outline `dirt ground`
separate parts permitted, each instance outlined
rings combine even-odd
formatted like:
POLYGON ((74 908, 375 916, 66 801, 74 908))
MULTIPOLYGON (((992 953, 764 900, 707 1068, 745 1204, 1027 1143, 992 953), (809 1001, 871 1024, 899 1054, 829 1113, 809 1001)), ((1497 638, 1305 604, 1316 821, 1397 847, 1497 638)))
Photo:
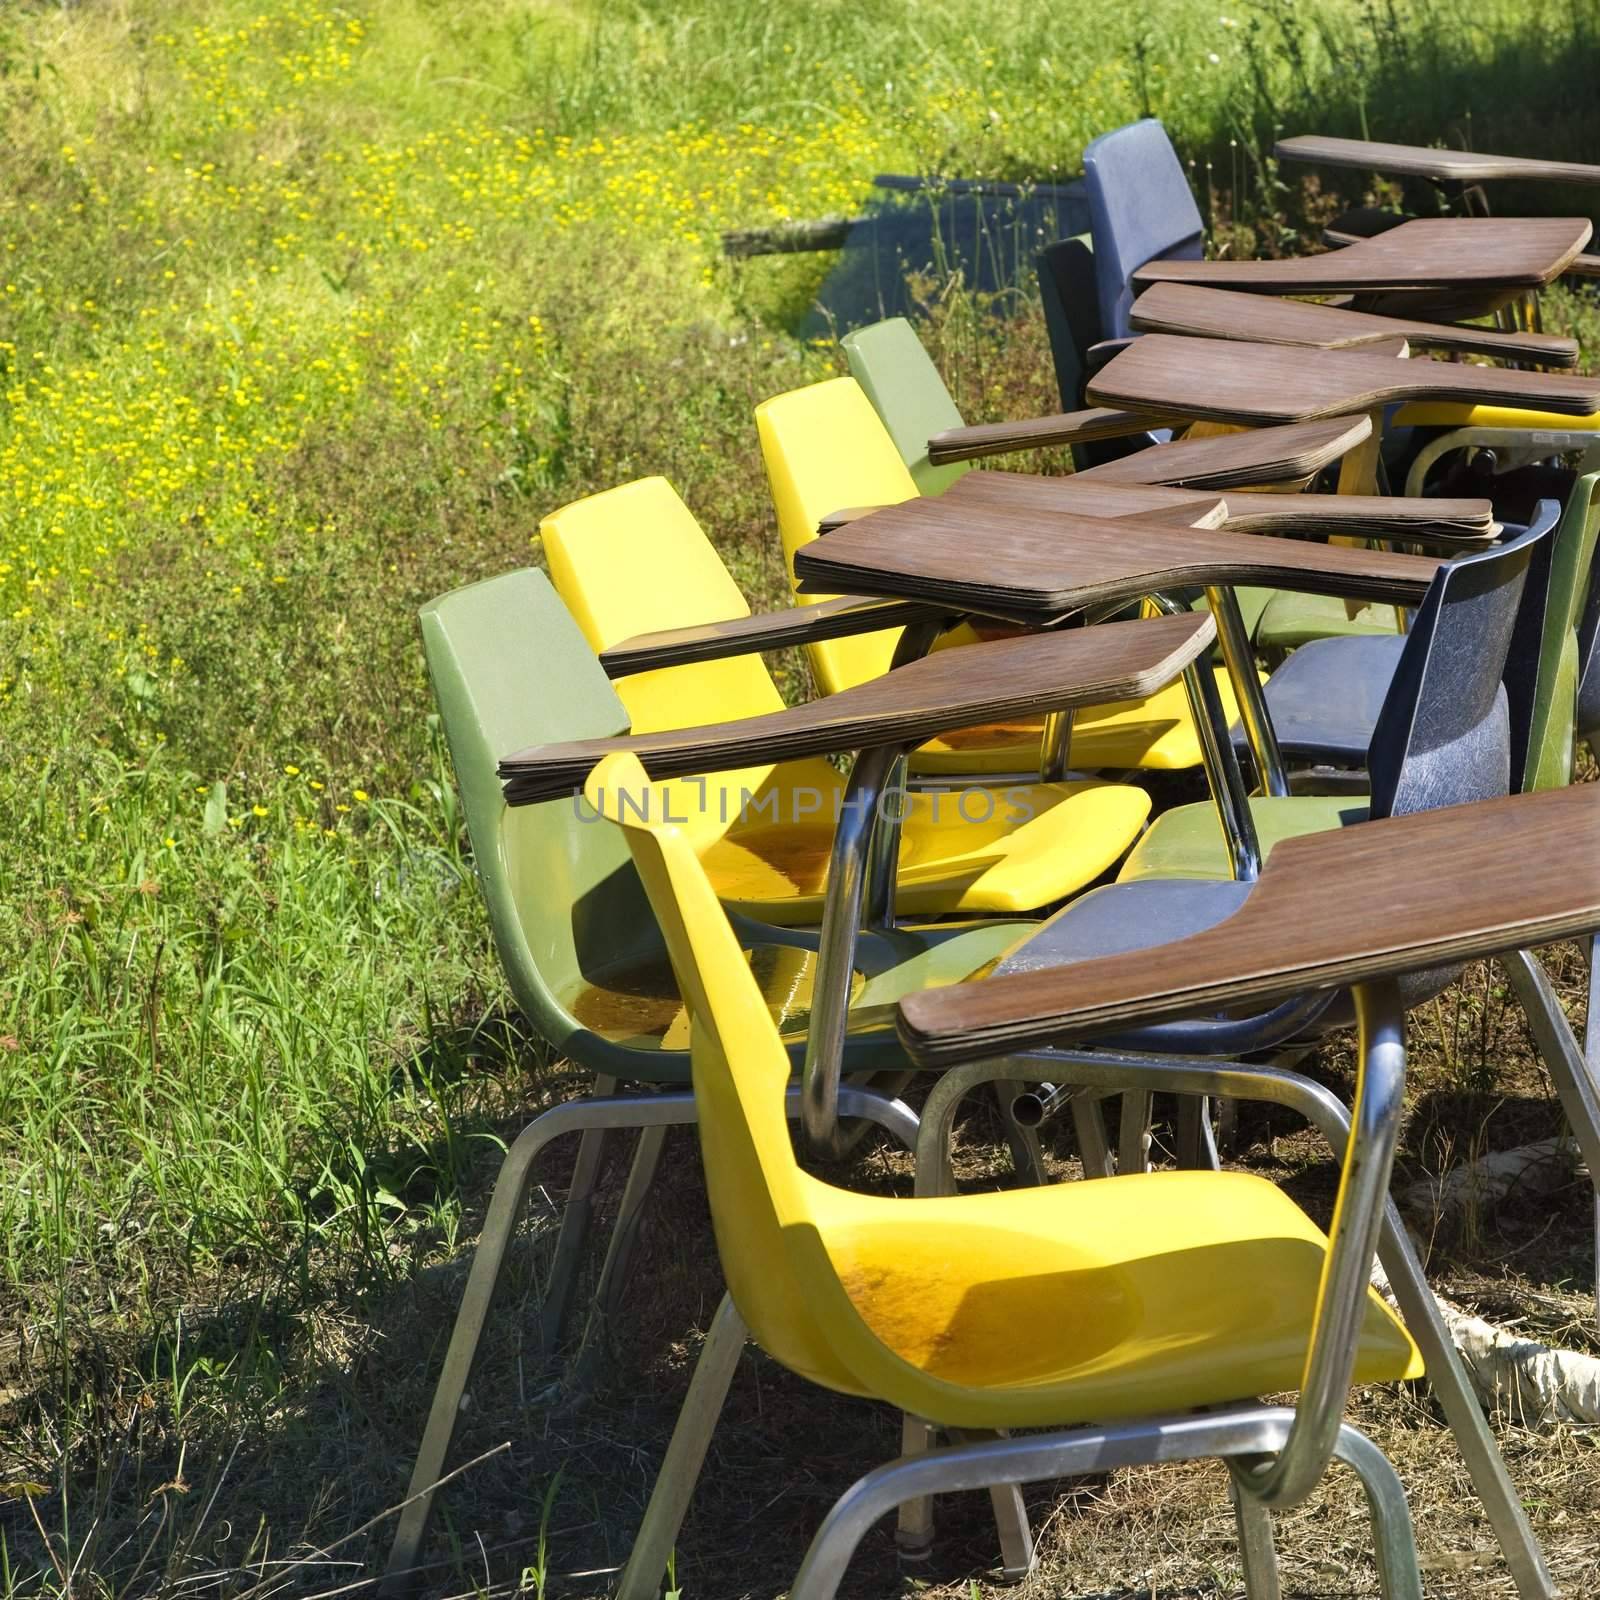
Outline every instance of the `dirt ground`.
MULTIPOLYGON (((647 1213, 624 1313, 591 1342, 582 1362, 541 1374, 529 1366, 538 1248, 523 1251, 495 1322, 452 1459, 458 1463, 510 1441, 445 1494, 430 1590, 478 1593, 531 1579, 546 1493, 559 1472, 546 1523, 545 1593, 601 1596, 624 1558, 721 1287, 691 1130, 671 1134, 654 1203, 647 1213)), ((862 1471, 898 1453, 897 1420, 887 1409, 829 1394, 791 1376, 752 1348, 746 1351, 679 1544, 675 1578, 686 1600, 766 1600, 786 1593, 810 1535, 834 1498, 862 1471)), ((1033 1487, 1026 1495, 1042 1558, 1016 1599, 1172 1600, 1242 1594, 1224 1471, 1211 1465, 1153 1468, 1033 1487)), ((1561 1134, 1562 1114, 1499 970, 1481 966, 1412 1018, 1408 1113, 1396 1189, 1487 1152, 1561 1134)), ((1538 1340, 1598 1354, 1589 1184, 1582 1172, 1552 1196, 1517 1195, 1426 1241, 1430 1282, 1455 1303, 1538 1340)), ((1360 1390, 1350 1412, 1394 1461, 1411 1496, 1429 1598, 1514 1595, 1451 1441, 1422 1383, 1360 1390)), ((1564 1593, 1600 1593, 1600 1432, 1502 1414, 1495 1421, 1502 1449, 1564 1593)), ((862 1544, 843 1593, 850 1600, 914 1594, 969 1599, 990 1593, 997 1550, 984 1496, 956 1496, 939 1502, 937 1544, 926 1568, 901 1571, 887 1522, 862 1544)), ((1285 1595, 1307 1600, 1377 1594, 1364 1509, 1353 1478, 1337 1466, 1311 1502, 1276 1519, 1285 1595)), ((391 1481, 396 1494, 423 1409, 462 1280, 465 1259, 402 1292, 393 1318, 411 1358, 380 1349, 358 1381, 361 1402, 394 1423, 391 1481)), ((1286 1111, 1246 1104, 1226 1163, 1274 1179, 1325 1221, 1337 1174, 1325 1146, 1286 1111)), ((997 1116, 975 1099, 958 1129, 957 1173, 964 1189, 1012 1182, 997 1116)), ((857 1162, 850 1181, 909 1193, 909 1160, 878 1146, 857 1162)), ((1301 1068, 1349 1094, 1350 1041, 1336 1037, 1301 1068)), ((1545 955, 1580 1026, 1582 960, 1563 946, 1545 955)), ((1045 1129, 1050 1162, 1063 1178, 1076 1169, 1068 1125, 1045 1129)), ((621 1152, 608 1169, 601 1219, 621 1191, 621 1152)), ((552 1208, 537 1204, 528 1231, 549 1241, 552 1208)), ((562 1193, 561 1154, 544 1179, 550 1198, 562 1193)))

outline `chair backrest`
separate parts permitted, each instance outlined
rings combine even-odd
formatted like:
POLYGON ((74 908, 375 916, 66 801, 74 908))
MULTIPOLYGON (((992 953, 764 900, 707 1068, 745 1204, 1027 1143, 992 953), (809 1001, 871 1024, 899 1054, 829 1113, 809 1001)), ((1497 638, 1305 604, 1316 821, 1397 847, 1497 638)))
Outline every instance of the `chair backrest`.
POLYGON ((1543 582, 1535 581, 1526 614, 1521 608, 1535 552, 1545 547, 1560 511, 1554 502, 1541 502, 1534 524, 1514 540, 1453 560, 1440 568, 1416 612, 1367 752, 1372 816, 1378 818, 1507 794, 1531 717, 1532 672, 1513 672, 1510 694, 1504 681, 1518 623, 1536 639, 1543 623, 1543 582))
POLYGON ((826 1187, 799 1170, 784 1113, 789 1062, 728 921, 688 837, 643 804, 626 804, 622 797, 648 795, 648 781, 635 756, 609 756, 593 771, 586 791, 594 807, 620 824, 668 948, 689 1013, 693 1081, 709 1202, 724 1275, 737 1307, 762 1347, 786 1365, 827 1386, 852 1391, 858 1388, 834 1353, 818 1316, 817 1286, 789 1269, 789 1231, 807 1226, 810 1192, 826 1187))
POLYGON ((1066 412, 1082 408, 1088 373, 1088 350, 1102 338, 1095 259, 1089 236, 1082 235, 1057 240, 1039 252, 1036 260, 1039 288, 1062 407, 1066 412))
MULTIPOLYGON (((623 841, 612 829, 582 818, 570 798, 527 807, 507 808, 495 772, 500 757, 533 743, 615 735, 628 731, 628 716, 571 617, 542 573, 528 568, 478 582, 429 602, 419 612, 425 655, 449 748, 497 954, 517 1004, 552 1047, 594 1068, 622 1072, 655 1042, 646 1037, 619 1044, 631 1031, 576 1017, 594 975, 665 956, 660 937, 623 841)), ((676 1052, 680 1075, 686 1057, 676 1052)))
MULTIPOLYGON (((1086 406, 1086 387, 1091 374, 1090 349, 1102 339, 1094 252, 1087 234, 1057 241, 1040 252, 1036 260, 1041 299, 1063 409, 1070 412, 1086 406)), ((1075 470, 1085 471, 1135 453, 1170 437, 1170 430, 1154 430, 1070 447, 1075 470)))
POLYGON ((1102 338, 1122 338, 1131 336, 1132 274, 1153 259, 1193 259, 1201 256, 1204 225, 1180 162, 1161 122, 1146 118, 1093 140, 1084 151, 1085 180, 1089 199, 1102 338))
POLYGON ((1584 666, 1581 628, 1592 597, 1596 592, 1595 552, 1600 530, 1600 475, 1599 471, 1578 479, 1569 493, 1561 520, 1551 540, 1549 585, 1542 635, 1539 645, 1526 768, 1518 787, 1530 791, 1563 786, 1571 781, 1579 699, 1584 666))
MULTIPOLYGON (((634 635, 748 616, 749 605, 695 518, 665 478, 651 476, 570 504, 543 519, 541 533, 553 584, 596 654, 634 635)), ((784 708, 782 696, 758 654, 752 654, 631 675, 618 681, 617 691, 637 735, 767 714, 784 708)), ((774 763, 709 773, 695 783, 696 797, 688 826, 702 849, 725 833, 744 813, 747 797, 764 793, 776 770, 774 763)))
MULTIPOLYGON (((774 397, 759 405, 754 416, 792 585, 795 553, 816 537, 819 519, 839 509, 896 504, 917 496, 917 484, 860 385, 851 377, 840 377, 774 397)), ((820 688, 827 694, 877 678, 889 669, 901 630, 893 629, 807 645, 808 658, 820 688)), ((802 603, 822 596, 801 596, 802 603)))
POLYGON ((963 420, 939 372, 910 322, 903 318, 893 318, 847 333, 841 341, 850 371, 872 405, 923 496, 939 495, 969 469, 968 462, 935 467, 928 459, 927 442, 934 434, 963 426, 963 420))

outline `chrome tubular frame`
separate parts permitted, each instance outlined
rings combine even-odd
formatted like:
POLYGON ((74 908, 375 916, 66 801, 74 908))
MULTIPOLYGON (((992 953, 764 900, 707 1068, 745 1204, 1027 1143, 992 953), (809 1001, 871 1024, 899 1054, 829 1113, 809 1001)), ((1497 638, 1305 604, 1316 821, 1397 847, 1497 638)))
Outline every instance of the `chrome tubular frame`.
MULTIPOLYGON (((950 1125, 961 1097, 985 1081, 1069 1083, 1102 1095, 1161 1092, 1267 1102, 1295 1112, 1317 1129, 1341 1161, 1348 1142, 1351 1116, 1333 1091, 1300 1074, 1281 1068, 1103 1050, 1060 1049, 1035 1051, 957 1067, 943 1074, 923 1105, 916 1150, 916 1194, 955 1193, 948 1155, 950 1125)), ((1429 1383, 1446 1418, 1521 1600, 1553 1600, 1557 1592, 1522 1504, 1396 1207, 1389 1201, 1383 1209, 1378 1254, 1404 1321, 1423 1355, 1429 1383)))
POLYGON ((1290 1437, 1271 1462, 1245 1479, 1244 1489, 1270 1508, 1291 1508, 1313 1492, 1331 1458, 1356 1362, 1369 1285, 1401 1123, 1405 1072, 1405 1013, 1395 981, 1386 979, 1354 987, 1359 1036, 1357 1087, 1318 1298, 1306 1367, 1290 1437))
MULTIPOLYGON (((388 1600, 407 1594, 413 1587, 420 1554, 478 1348, 519 1217, 532 1181, 534 1162, 545 1146, 564 1135, 622 1128, 654 1130, 696 1121, 695 1100, 689 1090, 629 1095, 604 1095, 565 1102, 541 1114, 514 1140, 500 1170, 460 1304, 379 1591, 388 1600)), ((909 1149, 915 1145, 917 1115, 901 1102, 849 1084, 839 1087, 837 1102, 840 1113, 876 1122, 909 1149)), ((799 1087, 789 1086, 787 1112, 794 1118, 801 1112, 799 1087)), ((641 1150, 652 1167, 660 1146, 646 1145, 641 1150)))
MULTIPOLYGON (((1250 1404, 1196 1415, 1160 1417, 1119 1425, 965 1443, 893 1461, 864 1475, 836 1502, 816 1534, 790 1592, 790 1600, 833 1600, 855 1548, 871 1526, 905 1500, 1100 1472, 1133 1465, 1203 1459, 1254 1458, 1282 1451, 1294 1426, 1294 1411, 1250 1404)), ((1354 1469, 1368 1497, 1385 1600, 1423 1600, 1410 1516, 1399 1481, 1377 1448, 1353 1427, 1340 1425, 1331 1452, 1354 1469)))
POLYGON ((1407 498, 1421 495, 1429 471, 1441 457, 1453 451, 1468 448, 1486 448, 1495 450, 1514 464, 1519 458, 1542 459, 1552 456, 1577 453, 1580 458, 1577 470, 1581 473, 1592 470, 1600 461, 1600 434, 1593 430, 1542 428, 1535 431, 1507 428, 1464 427, 1452 430, 1431 441, 1420 450, 1409 468, 1404 491, 1407 498))
POLYGON ((1070 768, 1070 750, 1074 716, 1073 708, 1068 708, 1048 713, 1044 719, 1039 776, 1041 782, 1060 782, 1067 778, 1070 768))
POLYGON ((1204 592, 1216 626, 1220 651, 1236 696, 1242 724, 1262 792, 1267 796, 1280 797, 1290 794, 1289 780, 1254 663, 1254 655, 1232 587, 1210 585, 1204 592))
MULTIPOLYGON (((1204 768, 1227 846, 1233 879, 1241 881, 1257 879, 1261 865, 1260 847, 1243 775, 1230 737, 1227 718, 1209 665, 1198 660, 1185 667, 1182 677, 1189 708, 1201 745, 1204 768)), ((1165 595, 1150 596, 1152 604, 1165 614, 1181 614, 1187 609, 1165 595)))
POLYGON ((1589 939, 1588 1007, 1585 1038, 1580 1046, 1544 968, 1532 951, 1516 951, 1500 958, 1520 1002, 1540 1054, 1550 1074, 1569 1125, 1581 1151, 1594 1189, 1595 1257, 1597 1276, 1597 1319, 1600 1315, 1600 935, 1589 939))
MULTIPOLYGON (((813 999, 801 1076, 802 1126, 808 1149, 833 1159, 843 1154, 838 1123, 838 1099, 846 1035, 854 953, 861 925, 869 858, 876 834, 892 834, 893 849, 898 849, 898 827, 875 829, 880 803, 901 751, 890 747, 879 747, 858 753, 847 784, 831 850, 813 983, 813 999)), ((893 898, 893 874, 889 873, 886 893, 893 898)))

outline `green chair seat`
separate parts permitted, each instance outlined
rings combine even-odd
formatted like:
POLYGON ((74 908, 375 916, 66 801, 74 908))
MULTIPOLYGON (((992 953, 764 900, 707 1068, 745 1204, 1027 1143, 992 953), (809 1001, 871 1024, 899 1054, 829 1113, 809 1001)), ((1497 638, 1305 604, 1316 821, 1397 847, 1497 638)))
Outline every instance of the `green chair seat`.
POLYGON ((1266 652, 1288 652, 1316 639, 1394 635, 1399 630, 1394 606, 1381 603, 1349 603, 1337 596, 1303 594, 1284 591, 1253 591, 1269 596, 1259 613, 1253 634, 1257 647, 1266 652))
MULTIPOLYGON (((1118 883, 1160 878, 1227 879, 1231 877, 1229 856, 1216 809, 1209 801, 1176 807, 1160 816, 1138 842, 1118 875, 1118 883)), ((1277 841, 1367 821, 1370 807, 1364 795, 1333 796, 1254 797, 1250 803, 1264 861, 1277 841)))

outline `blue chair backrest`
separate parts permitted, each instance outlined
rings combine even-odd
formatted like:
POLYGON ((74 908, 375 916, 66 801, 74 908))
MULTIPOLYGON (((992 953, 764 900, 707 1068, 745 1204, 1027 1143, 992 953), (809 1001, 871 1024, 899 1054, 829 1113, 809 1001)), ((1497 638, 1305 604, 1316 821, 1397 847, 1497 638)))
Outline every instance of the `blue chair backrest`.
POLYGON ((1153 259, 1193 259, 1201 257, 1204 225, 1178 157, 1160 121, 1146 119, 1107 133, 1090 143, 1084 153, 1085 181, 1089 197, 1101 338, 1125 338, 1134 333, 1128 317, 1133 298, 1131 280, 1133 272, 1153 259))
POLYGON ((1561 515, 1558 502, 1541 501, 1529 529, 1513 539, 1441 566, 1415 616, 1369 747, 1370 815, 1377 818, 1506 795, 1526 753, 1548 574, 1548 536, 1561 515), (1544 554, 1543 577, 1532 569, 1536 551, 1544 554))

